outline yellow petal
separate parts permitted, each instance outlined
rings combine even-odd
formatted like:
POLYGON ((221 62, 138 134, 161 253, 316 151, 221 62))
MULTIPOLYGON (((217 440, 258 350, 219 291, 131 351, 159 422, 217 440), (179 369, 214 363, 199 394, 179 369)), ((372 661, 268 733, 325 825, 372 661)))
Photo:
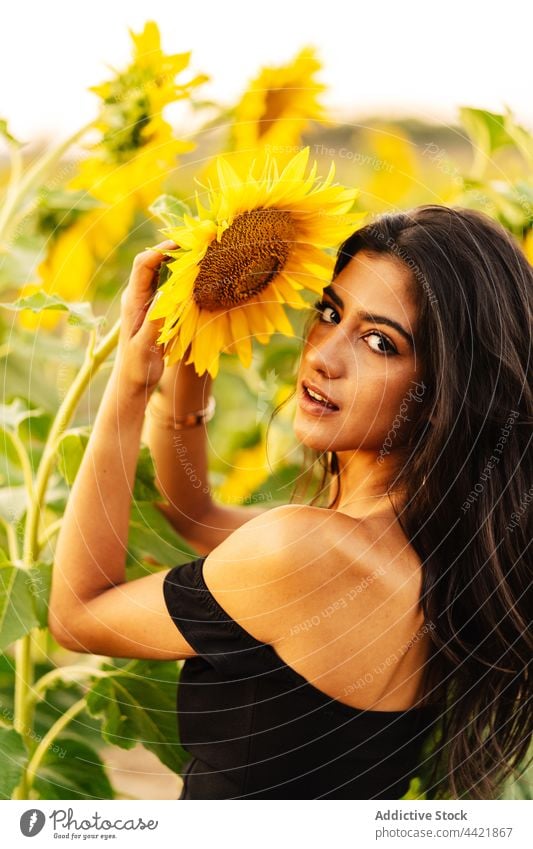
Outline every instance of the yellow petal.
POLYGON ((240 307, 235 307, 230 310, 228 314, 229 316, 232 336, 235 343, 235 348, 241 361, 246 368, 250 366, 252 358, 252 352, 251 333, 244 309, 240 307))

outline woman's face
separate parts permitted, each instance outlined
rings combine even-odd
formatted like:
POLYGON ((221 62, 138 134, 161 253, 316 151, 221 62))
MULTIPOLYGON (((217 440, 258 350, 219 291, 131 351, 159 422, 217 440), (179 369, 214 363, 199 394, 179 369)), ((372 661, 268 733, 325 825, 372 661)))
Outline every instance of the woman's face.
POLYGON ((323 304, 315 318, 302 353, 298 374, 297 403, 294 427, 297 438, 304 444, 319 451, 347 451, 359 449, 391 454, 403 444, 425 390, 422 380, 422 364, 416 354, 416 309, 409 292, 410 271, 392 257, 359 252, 325 290, 322 296, 323 304), (332 409, 312 401, 305 390, 306 385, 326 396, 337 408, 332 409))

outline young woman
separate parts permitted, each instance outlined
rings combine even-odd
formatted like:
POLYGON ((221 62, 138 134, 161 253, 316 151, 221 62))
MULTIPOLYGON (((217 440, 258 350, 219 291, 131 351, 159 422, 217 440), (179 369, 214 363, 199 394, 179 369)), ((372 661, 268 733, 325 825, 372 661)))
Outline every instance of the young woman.
POLYGON ((292 503, 268 509, 223 507, 211 500, 207 483, 205 412, 187 421, 186 414, 206 409, 212 381, 183 362, 166 370, 156 340, 160 324, 144 318, 161 254, 150 250, 137 256, 122 302, 122 330, 117 356, 69 502, 57 547, 50 607, 50 627, 59 643, 76 651, 131 658, 185 659, 178 692, 180 739, 191 754, 181 798, 401 798, 420 763, 422 745, 439 722, 441 739, 432 756, 432 795, 493 799, 513 767, 523 763, 532 738, 531 661, 531 513, 532 335, 531 312, 533 270, 511 236, 483 213, 434 205, 380 217, 351 236, 340 249, 333 277, 307 324, 296 384, 295 436, 324 470, 321 492, 308 504, 292 503), (126 583, 124 563, 132 487, 147 400, 160 383, 148 434, 168 519, 202 556, 185 564, 126 583), (190 464, 177 463, 175 425, 190 464), (317 506, 326 491, 330 502, 317 506))

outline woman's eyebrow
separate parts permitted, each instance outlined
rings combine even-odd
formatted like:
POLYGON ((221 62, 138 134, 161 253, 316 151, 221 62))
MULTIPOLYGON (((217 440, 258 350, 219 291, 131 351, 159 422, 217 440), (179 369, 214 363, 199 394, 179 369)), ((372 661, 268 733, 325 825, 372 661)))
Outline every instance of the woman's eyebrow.
MULTIPOLYGON (((405 339, 414 351, 414 340, 412 335, 399 323, 388 317, 362 311, 356 313, 361 320, 383 324, 397 330, 405 339)), ((323 289, 323 293, 329 296, 340 308, 344 309, 344 303, 338 294, 328 285, 323 289)))

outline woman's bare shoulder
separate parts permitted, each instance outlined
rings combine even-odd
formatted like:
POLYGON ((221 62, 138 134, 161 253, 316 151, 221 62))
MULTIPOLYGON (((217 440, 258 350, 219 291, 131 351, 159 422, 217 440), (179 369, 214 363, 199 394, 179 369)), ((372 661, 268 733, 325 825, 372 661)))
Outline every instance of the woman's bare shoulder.
POLYGON ((299 597, 306 586, 311 587, 343 567, 346 557, 345 552, 350 548, 353 564, 345 564, 354 572, 362 546, 356 542, 355 525, 352 531, 352 542, 350 546, 346 543, 346 528, 341 527, 334 512, 304 505, 287 504, 277 506, 255 517, 240 527, 205 557, 203 568, 205 582, 212 594, 231 617, 242 623, 251 618, 255 624, 248 629, 258 639, 268 643, 277 634, 278 626, 276 611, 282 608, 291 596, 299 597))

